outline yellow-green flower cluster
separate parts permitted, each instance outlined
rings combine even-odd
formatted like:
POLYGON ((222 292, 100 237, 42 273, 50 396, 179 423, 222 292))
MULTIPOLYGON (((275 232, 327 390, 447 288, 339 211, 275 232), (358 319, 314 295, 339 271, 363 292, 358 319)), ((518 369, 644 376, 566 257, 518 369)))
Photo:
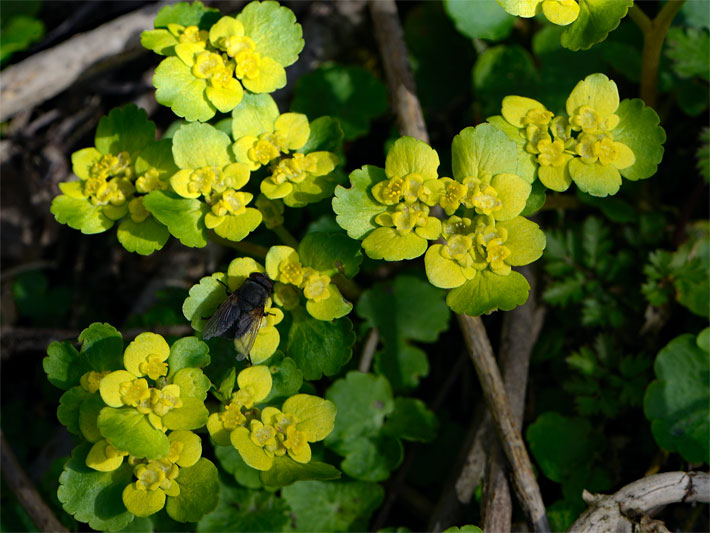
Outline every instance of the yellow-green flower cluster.
POLYGON ((540 103, 532 99, 518 96, 506 96, 502 105, 502 116, 508 123, 517 128, 525 143, 524 150, 535 156, 540 180, 546 187, 556 191, 565 191, 573 180, 581 190, 595 196, 606 196, 617 192, 621 184, 621 170, 628 168, 637 160, 634 153, 628 146, 615 140, 613 130, 619 125, 619 116, 615 113, 619 107, 619 94, 615 83, 602 74, 593 74, 577 84, 567 100, 566 105, 567 116, 555 116, 540 103))
POLYGON ((218 413, 214 413, 208 418, 207 427, 214 441, 220 445, 231 445, 238 451, 247 465, 258 470, 267 471, 273 466, 274 458, 287 456, 299 463, 308 463, 312 457, 309 443, 322 440, 333 430, 336 410, 333 402, 305 394, 298 394, 286 400, 281 409, 269 406, 261 410, 254 406, 267 398, 272 386, 272 380, 269 368, 262 366, 253 366, 242 371, 237 377, 239 388, 232 396, 231 401, 218 413))
POLYGON ((286 309, 294 309, 300 302, 299 291, 306 299, 306 308, 313 317, 322 320, 332 320, 346 315, 352 309, 352 305, 343 298, 337 286, 333 283, 329 275, 312 267, 303 265, 296 250, 287 246, 273 246, 268 251, 265 262, 267 275, 276 282, 274 289, 274 300, 286 309))
POLYGON ((509 14, 526 18, 534 17, 542 12, 549 21, 555 24, 563 26, 569 25, 577 19, 579 14, 580 8, 577 0, 498 0, 498 2, 509 14))
POLYGON ((233 148, 237 161, 243 163, 252 171, 269 164, 269 174, 261 183, 261 191, 268 199, 275 200, 289 197, 299 185, 318 177, 330 174, 339 163, 336 155, 327 151, 316 151, 308 153, 295 152, 305 146, 311 134, 309 122, 305 114, 295 113, 279 113, 274 103, 268 111, 275 110, 275 114, 260 125, 259 131, 254 130, 245 135, 235 134, 235 142, 233 148))

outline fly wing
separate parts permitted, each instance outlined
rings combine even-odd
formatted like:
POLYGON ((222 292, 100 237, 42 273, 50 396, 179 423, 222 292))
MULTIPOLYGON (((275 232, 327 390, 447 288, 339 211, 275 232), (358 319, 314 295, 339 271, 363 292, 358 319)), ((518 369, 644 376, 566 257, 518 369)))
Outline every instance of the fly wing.
POLYGON ((248 328, 243 335, 235 339, 235 347, 238 353, 237 360, 242 360, 245 358, 250 358, 250 353, 256 339, 261 326, 264 313, 264 307, 257 307, 250 311, 251 322, 248 328))
POLYGON ((232 293, 228 297, 218 308, 206 323, 202 332, 202 336, 204 340, 223 335, 229 331, 239 318, 241 314, 241 310, 238 304, 236 293, 232 293))

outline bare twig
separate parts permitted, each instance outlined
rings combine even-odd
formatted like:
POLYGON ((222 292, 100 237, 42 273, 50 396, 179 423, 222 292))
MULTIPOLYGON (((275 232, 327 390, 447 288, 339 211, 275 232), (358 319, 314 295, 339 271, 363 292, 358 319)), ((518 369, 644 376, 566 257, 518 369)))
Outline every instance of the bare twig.
MULTIPOLYGON (((530 523, 536 531, 550 531, 541 496, 532 469, 530 461, 519 432, 514 423, 503 384, 486 331, 480 318, 459 315, 459 321, 475 368, 484 391, 484 397, 495 422, 497 431, 507 457, 512 465, 516 491, 530 523)), ((428 137, 421 107, 417 98, 413 75, 408 62, 408 55, 394 0, 370 0, 369 5, 392 100, 392 104, 396 112, 400 132, 428 142, 428 137)))
POLYGON ((55 532, 63 532, 68 531, 56 517, 51 509, 44 501, 39 494, 27 475, 23 470, 4 435, 0 429, 1 464, 3 477, 27 514, 40 531, 55 532))
POLYGON ((590 506, 577 520, 569 531, 573 533, 604 531, 611 531, 622 533, 637 531, 636 525, 644 519, 652 509, 673 503, 692 503, 697 502, 710 503, 710 475, 703 472, 669 472, 649 476, 633 482, 612 495, 593 495, 584 490, 583 498, 590 506))
POLYGON ((153 27, 153 19, 158 11, 167 2, 159 2, 113 20, 91 31, 76 35, 54 47, 29 57, 20 63, 9 67, 3 73, 2 87, 0 91, 0 121, 4 121, 19 111, 31 108, 65 90, 82 77, 96 73, 106 68, 114 68, 116 64, 131 59, 144 51, 140 44, 139 33, 153 27))
POLYGON ((368 372, 371 366, 375 351, 380 339, 378 328, 372 328, 369 333, 365 341, 358 366, 358 370, 361 372, 368 372))
MULTIPOLYGON (((536 296, 536 279, 533 267, 528 266, 521 269, 531 286, 529 298, 525 304, 505 314, 501 336, 500 363, 502 368, 504 385, 509 398, 515 425, 520 432, 522 427, 529 363, 533 348, 543 324, 545 311, 543 307, 539 307, 536 296)), ((505 474, 505 465, 500 450, 496 449, 489 457, 483 494, 483 530, 488 531, 506 531, 511 530, 512 504, 508 483, 505 474)))

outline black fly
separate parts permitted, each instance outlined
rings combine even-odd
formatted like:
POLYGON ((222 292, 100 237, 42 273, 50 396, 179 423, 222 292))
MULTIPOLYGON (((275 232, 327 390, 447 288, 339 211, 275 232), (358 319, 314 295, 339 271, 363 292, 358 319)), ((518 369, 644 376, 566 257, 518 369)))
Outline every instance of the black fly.
POLYGON ((266 301, 271 295, 273 290, 273 282, 267 275, 254 271, 237 290, 228 294, 227 298, 218 308, 206 323, 201 334, 204 340, 220 336, 235 339, 235 347, 239 343, 237 360, 248 357, 261 325, 266 301))

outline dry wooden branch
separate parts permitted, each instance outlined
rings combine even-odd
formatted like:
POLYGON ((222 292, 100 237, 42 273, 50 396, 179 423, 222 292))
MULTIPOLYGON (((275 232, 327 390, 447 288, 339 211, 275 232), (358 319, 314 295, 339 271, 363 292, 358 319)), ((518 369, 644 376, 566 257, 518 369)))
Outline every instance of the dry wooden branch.
MULTIPOLYGON (((516 492, 530 523, 536 531, 550 531, 542 500, 520 432, 515 426, 503 384, 486 331, 480 318, 459 315, 459 320, 473 363, 484 391, 484 397, 495 422, 497 432, 512 468, 516 492)), ((422 111, 416 93, 414 78, 410 67, 402 30, 394 0, 370 0, 369 6, 394 108, 396 112, 400 132, 428 142, 428 137, 422 111)))
POLYGON ((631 483, 612 495, 593 495, 585 491, 583 497, 590 506, 577 520, 569 531, 575 533, 605 531, 617 533, 630 533, 638 530, 636 526, 644 519, 648 520, 648 512, 655 508, 673 503, 710 503, 710 475, 704 472, 669 472, 646 477, 631 483))
MULTIPOLYGON (((499 360, 502 369, 505 388, 508 395, 515 424, 518 430, 522 429, 530 357, 535 343, 543 324, 545 311, 544 307, 539 306, 536 297, 536 276, 533 268, 528 266, 521 269, 531 287, 529 298, 525 304, 505 314, 503 322, 499 360)), ((483 531, 507 531, 511 530, 512 504, 508 483, 505 473, 504 459, 498 449, 489 455, 483 494, 483 531)))
POLYGON ((11 66, 3 71, 0 93, 0 121, 4 121, 11 116, 25 109, 29 109, 60 93, 82 78, 96 73, 133 58, 145 50, 141 47, 139 36, 142 31, 153 27, 153 20, 156 14, 167 2, 159 2, 117 18, 90 31, 76 35, 58 45, 29 57, 20 63, 11 66))
POLYGON ((44 501, 20 465, 2 431, 0 429, 1 467, 3 477, 27 514, 40 531, 53 532, 63 532, 68 531, 56 517, 51 509, 44 501))

